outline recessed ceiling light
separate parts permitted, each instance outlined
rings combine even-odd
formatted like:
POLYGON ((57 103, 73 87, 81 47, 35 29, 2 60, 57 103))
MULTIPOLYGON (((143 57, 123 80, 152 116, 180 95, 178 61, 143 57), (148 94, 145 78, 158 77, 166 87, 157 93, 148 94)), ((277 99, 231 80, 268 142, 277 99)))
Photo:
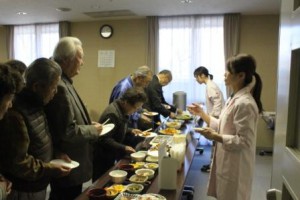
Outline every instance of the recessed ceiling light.
POLYGON ((181 0, 181 3, 192 3, 192 0, 181 0))
POLYGON ((72 10, 69 8, 56 8, 57 11, 64 12, 68 12, 72 10))
POLYGON ((21 12, 17 12, 17 15, 27 15, 27 13, 25 12, 19 11, 21 12))

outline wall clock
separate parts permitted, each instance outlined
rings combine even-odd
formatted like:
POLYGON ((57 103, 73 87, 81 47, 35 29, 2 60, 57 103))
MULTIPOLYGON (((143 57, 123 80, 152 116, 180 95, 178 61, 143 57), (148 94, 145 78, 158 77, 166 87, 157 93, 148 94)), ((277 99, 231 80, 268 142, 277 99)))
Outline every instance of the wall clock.
POLYGON ((111 26, 107 24, 103 25, 100 27, 99 33, 101 37, 106 39, 110 38, 113 34, 113 30, 112 26, 111 26))

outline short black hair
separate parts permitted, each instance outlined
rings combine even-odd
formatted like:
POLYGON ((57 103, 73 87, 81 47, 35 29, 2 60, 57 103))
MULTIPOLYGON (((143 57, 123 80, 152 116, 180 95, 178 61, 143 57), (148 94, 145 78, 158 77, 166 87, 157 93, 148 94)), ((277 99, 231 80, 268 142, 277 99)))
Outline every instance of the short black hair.
POLYGON ((124 94, 122 95, 120 99, 121 101, 125 101, 129 103, 131 105, 135 105, 137 103, 142 102, 140 103, 145 103, 147 99, 147 97, 143 89, 142 88, 134 87, 126 90, 124 94))

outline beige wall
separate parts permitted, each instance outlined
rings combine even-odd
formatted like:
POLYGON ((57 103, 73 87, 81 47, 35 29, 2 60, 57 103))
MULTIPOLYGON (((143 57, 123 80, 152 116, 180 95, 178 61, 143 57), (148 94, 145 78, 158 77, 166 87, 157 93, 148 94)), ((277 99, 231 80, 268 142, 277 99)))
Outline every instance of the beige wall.
POLYGON ((6 37, 5 30, 4 26, 0 26, 0 62, 4 62, 8 59, 7 56, 6 41, 6 37))
MULTIPOLYGON (((262 79, 263 83, 263 87, 261 99, 263 104, 264 110, 269 111, 275 111, 276 103, 277 70, 278 44, 279 20, 279 15, 269 15, 267 16, 242 16, 241 21, 241 31, 240 52, 252 54, 256 58, 257 64, 257 71, 260 75, 262 79)), ((273 147, 273 132, 269 130, 264 122, 260 118, 258 126, 257 143, 257 147, 268 150, 273 147)))
MULTIPOLYGON (((80 22, 72 23, 71 28, 72 35, 78 37, 82 40, 85 54, 85 63, 79 76, 75 77, 74 84, 83 100, 86 104, 93 120, 98 120, 99 115, 107 105, 111 91, 116 82, 129 74, 139 66, 144 65, 146 61, 147 39, 147 25, 145 17, 144 19, 119 20, 90 22, 80 22), (97 54, 98 50, 115 50, 115 68, 97 68, 97 54), (98 35, 100 26, 107 23, 113 26, 114 33, 111 39, 103 39, 98 35)), ((241 21, 241 37, 240 52, 250 53, 255 56, 258 66, 257 72, 262 76, 264 86, 262 95, 262 99, 265 110, 274 111, 276 102, 277 64, 278 40, 278 30, 279 16, 275 15, 267 16, 242 16, 241 21)), ((272 147, 273 136, 262 121, 259 122, 257 147, 272 147)), ((6 60, 5 39, 4 28, 0 27, 0 57, 1 61, 6 60)))
POLYGON ((108 100, 112 89, 116 82, 133 72, 138 67, 146 64, 146 19, 137 19, 133 20, 108 21, 94 22, 88 22, 72 23, 71 29, 72 35, 80 38, 83 43, 84 53, 85 53, 84 62, 85 62, 80 74, 74 79, 75 83, 74 84, 83 100, 85 102, 93 120, 98 120, 100 114, 108 104, 108 100), (115 68, 97 68, 97 56, 98 50, 115 50, 115 68), (109 39, 104 39, 99 36, 99 28, 105 23, 110 24, 114 30, 113 36, 109 39))

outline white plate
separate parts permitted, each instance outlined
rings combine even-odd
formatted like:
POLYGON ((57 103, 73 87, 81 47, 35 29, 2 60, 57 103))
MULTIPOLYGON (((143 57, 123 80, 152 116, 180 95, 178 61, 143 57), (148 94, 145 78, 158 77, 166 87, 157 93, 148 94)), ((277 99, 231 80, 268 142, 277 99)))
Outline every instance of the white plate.
POLYGON ((100 132, 100 136, 102 136, 106 134, 112 130, 115 126, 114 124, 110 123, 111 124, 107 124, 103 126, 103 129, 101 133, 100 132))
POLYGON ((147 116, 155 116, 159 114, 156 112, 144 112, 143 114, 147 116))
POLYGON ((75 161, 73 161, 73 160, 69 163, 62 159, 53 159, 55 160, 51 160, 50 163, 54 164, 58 164, 68 167, 72 169, 78 167, 79 165, 79 163, 75 161))
POLYGON ((152 199, 159 200, 165 200, 167 199, 163 196, 159 194, 149 193, 147 194, 143 194, 141 197, 141 199, 145 199, 149 200, 147 199, 152 200, 152 199))
POLYGON ((151 156, 147 156, 146 159, 147 162, 153 162, 157 163, 158 162, 158 158, 157 158, 151 156))
POLYGON ((155 157, 153 158, 158 158, 158 152, 159 151, 155 150, 150 151, 152 150, 148 150, 147 154, 150 156, 155 157))
POLYGON ((205 128, 202 128, 198 127, 200 128, 194 128, 195 131, 201 131, 199 132, 206 130, 205 128))
POLYGON ((158 135, 156 134, 158 133, 152 132, 148 132, 151 134, 144 136, 142 135, 144 134, 139 134, 139 136, 147 138, 152 138, 158 135))
POLYGON ((171 106, 166 104, 161 104, 167 109, 171 109, 171 106))

